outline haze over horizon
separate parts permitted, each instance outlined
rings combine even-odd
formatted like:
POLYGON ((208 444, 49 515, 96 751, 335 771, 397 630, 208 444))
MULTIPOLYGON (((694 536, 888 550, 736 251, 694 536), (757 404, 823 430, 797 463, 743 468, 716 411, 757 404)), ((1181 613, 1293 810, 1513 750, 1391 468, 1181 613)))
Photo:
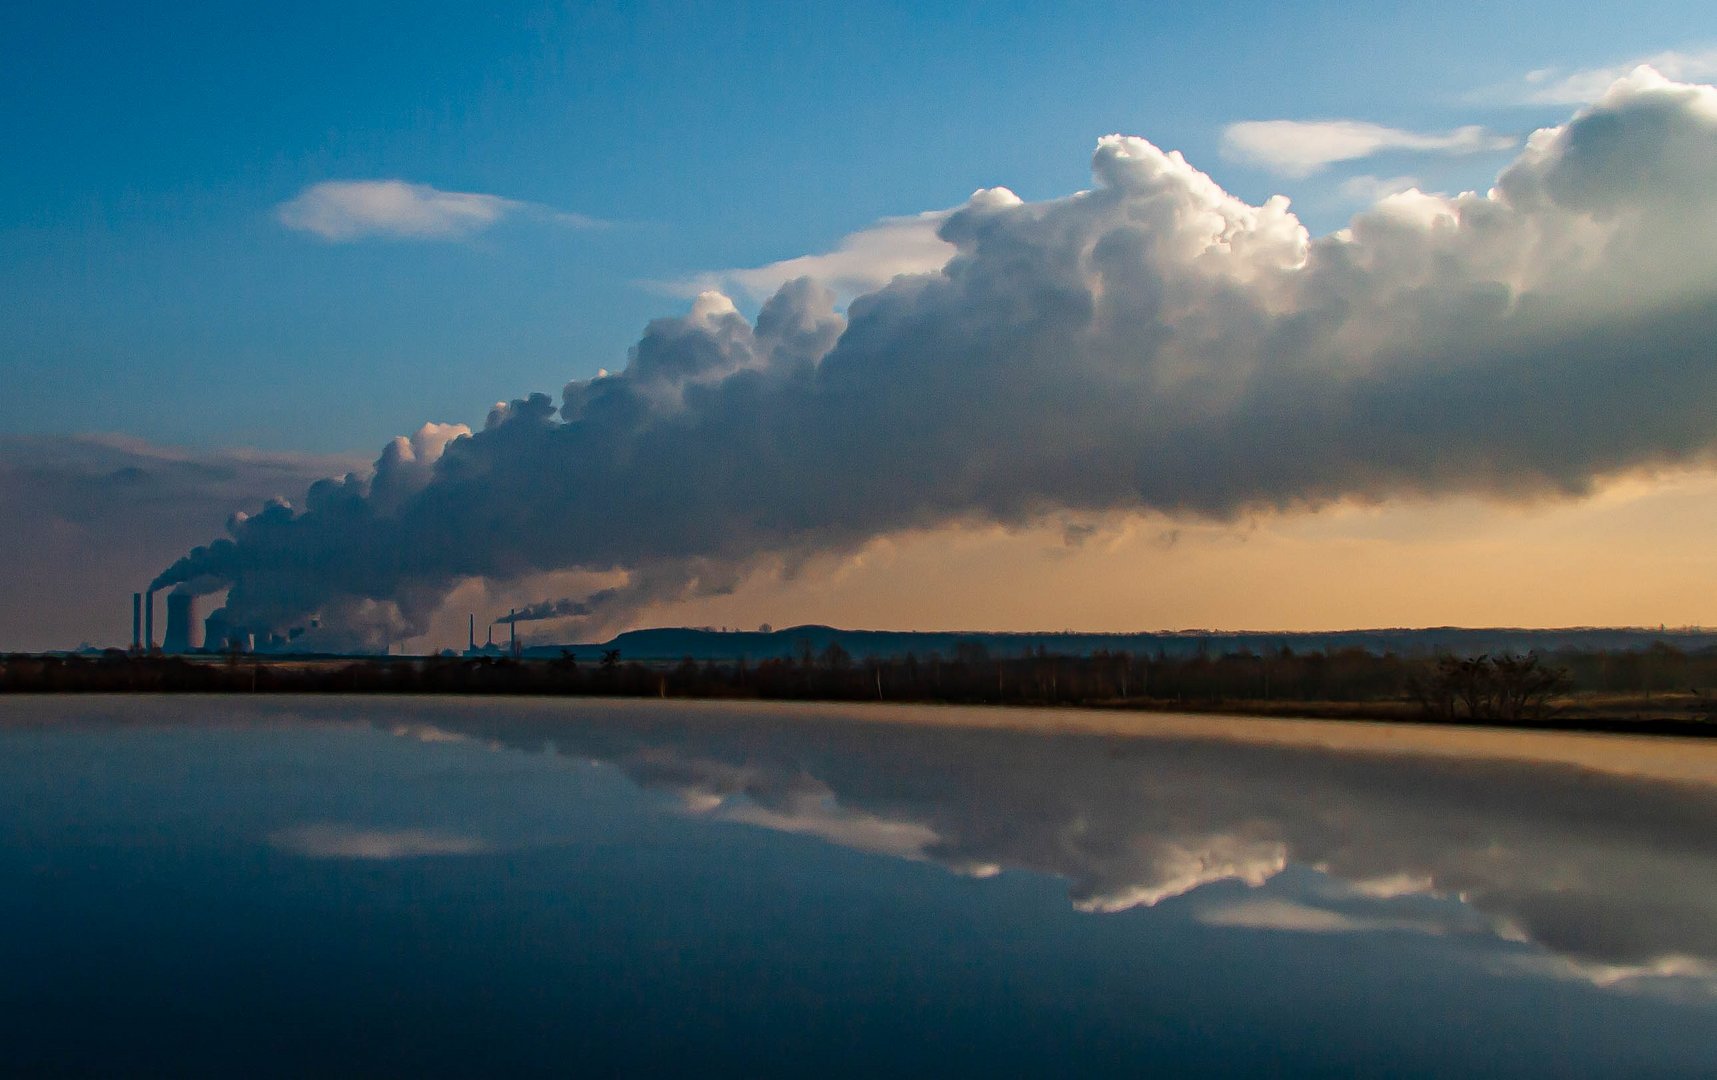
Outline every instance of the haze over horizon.
POLYGON ((934 16, 894 7, 836 17, 762 8, 676 19, 654 9, 625 18, 541 7, 404 27, 364 12, 276 25, 267 15, 139 18, 133 56, 68 13, 9 14, 0 134, 33 165, 0 180, 0 367, 12 392, 0 399, 0 650, 127 641, 130 593, 151 583, 192 588, 257 630, 319 621, 318 646, 431 649, 463 643, 467 620, 544 603, 543 641, 591 638, 638 625, 824 624, 921 629, 1333 629, 1368 626, 1717 624, 1717 244, 1717 50, 1693 4, 1564 13, 1547 5, 1341 21, 1353 50, 1314 50, 1336 15, 1229 7, 1193 15, 1008 5, 934 16), (1317 55, 1309 74, 1279 56, 1317 55))

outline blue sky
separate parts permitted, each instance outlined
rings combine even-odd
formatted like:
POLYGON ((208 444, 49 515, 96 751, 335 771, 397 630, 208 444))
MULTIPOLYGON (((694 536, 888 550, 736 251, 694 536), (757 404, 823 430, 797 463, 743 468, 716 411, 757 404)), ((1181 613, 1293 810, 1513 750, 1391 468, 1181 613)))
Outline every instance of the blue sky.
POLYGON ((1604 66, 1717 41, 1705 4, 1551 5, 1269 5, 1008 4, 687 6, 419 5, 406 9, 342 3, 259 12, 230 5, 9 5, 0 22, 0 137, 9 165, 0 175, 0 425, 12 433, 113 432, 187 446, 366 452, 429 419, 477 424, 489 403, 621 366, 644 323, 687 304, 651 284, 825 250, 879 218, 953 206, 979 187, 1002 184, 1033 200, 1087 187, 1093 142, 1112 130, 1144 136, 1187 157, 1248 202, 1285 191, 1315 234, 1339 227, 1362 200, 1341 186, 1354 175, 1411 176, 1440 191, 1484 185, 1511 153, 1386 153, 1293 177, 1225 154, 1224 127, 1246 120, 1348 119, 1437 134, 1474 123, 1503 138, 1567 117, 1567 104, 1522 104, 1527 71, 1604 66), (453 241, 379 237, 338 244, 282 225, 276 208, 320 181, 394 179, 545 207, 453 241), (600 219, 596 229, 566 222, 550 211, 600 219))

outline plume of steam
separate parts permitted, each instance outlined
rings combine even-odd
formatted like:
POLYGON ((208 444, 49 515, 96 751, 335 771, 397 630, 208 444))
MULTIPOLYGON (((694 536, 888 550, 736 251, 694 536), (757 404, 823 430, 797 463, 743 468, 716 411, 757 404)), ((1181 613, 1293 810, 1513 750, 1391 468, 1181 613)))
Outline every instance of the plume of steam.
POLYGON ((280 502, 229 522, 229 536, 185 556, 155 583, 220 582, 233 621, 263 629, 321 615, 323 625, 352 636, 410 637, 457 581, 572 569, 625 574, 612 592, 526 610, 615 621, 649 601, 728 590, 761 564, 784 567, 891 532, 975 520, 1021 525, 1051 515, 1141 509, 1222 518, 1253 507, 1310 508, 1334 499, 1471 492, 1500 497, 1579 492, 1614 471, 1707 459, 1717 443, 1717 252, 1705 224, 1717 218, 1717 89, 1674 83, 1640 68, 1562 126, 1536 132, 1489 192, 1446 197, 1410 191, 1385 198, 1335 234, 1312 240, 1280 196, 1255 207, 1233 197, 1185 161, 1138 138, 1104 137, 1093 155, 1094 189, 1032 204, 1001 188, 980 191, 943 221, 939 234, 956 252, 939 272, 899 277, 837 313, 829 290, 805 278, 785 284, 749 323, 724 295, 704 293, 685 316, 651 322, 621 373, 498 406, 481 432, 435 424, 389 446, 370 475, 318 482, 297 509, 280 502))
POLYGON ((567 598, 543 600, 492 619, 493 624, 505 624, 573 618, 584 618, 596 614, 603 605, 616 594, 616 590, 601 590, 582 600, 567 598))

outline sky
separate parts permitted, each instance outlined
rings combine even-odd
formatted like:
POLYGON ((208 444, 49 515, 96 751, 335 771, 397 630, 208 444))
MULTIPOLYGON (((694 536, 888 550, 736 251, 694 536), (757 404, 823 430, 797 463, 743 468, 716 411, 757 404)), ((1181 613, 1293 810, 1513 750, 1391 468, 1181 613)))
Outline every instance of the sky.
MULTIPOLYGON (((1604 99, 1641 62, 1679 85, 1717 81, 1717 31, 1703 5, 1208 5, 1160 10, 1125 4, 767 5, 419 5, 411 11, 346 3, 270 12, 219 6, 9 5, 0 22, 0 315, 0 573, 8 582, 0 648, 42 648, 128 637, 130 590, 277 495, 304 512, 311 482, 354 470, 364 523, 253 526, 235 562, 191 567, 164 584, 238 593, 254 619, 278 623, 332 610, 353 641, 456 645, 466 613, 573 596, 585 620, 532 627, 539 638, 649 623, 1128 629, 1443 624, 1717 623, 1707 536, 1710 434, 1694 416, 1669 419, 1638 440, 1557 442, 1554 425, 1702 403, 1698 346, 1629 393, 1596 358, 1509 441, 1436 376, 1494 349, 1503 382, 1535 369, 1536 330, 1450 314, 1484 282, 1601 315, 1579 337, 1672 353, 1712 312, 1712 277, 1675 236, 1710 237, 1710 201, 1697 198, 1704 104, 1689 98, 1690 133, 1648 150, 1685 189, 1606 163, 1625 198, 1570 196, 1554 167, 1581 165, 1577 139, 1550 165, 1531 164, 1528 138, 1608 99, 1616 123, 1650 134, 1649 88, 1604 99), (1223 272, 1269 320, 1329 311, 1328 295, 1387 314, 1420 303, 1379 345, 1358 317, 1295 364, 1378 365, 1404 342, 1426 342, 1410 395, 1356 397, 1340 424, 1312 408, 1313 381, 1272 388, 1281 413, 1234 404, 1254 360, 1297 347, 1154 307, 1156 292, 1127 301, 1205 351, 1165 358, 1146 327, 1121 322, 1062 383, 1033 382, 1085 339, 1058 338, 1054 310, 997 282, 1050 287, 1057 240, 1021 222, 1057 218, 1095 253, 1113 229, 1066 200, 1079 191, 1119 194, 1136 222, 1158 151, 1185 155, 1173 189, 1294 265, 1299 241, 1265 219, 1292 213, 1312 247, 1349 229, 1372 254, 1357 278, 1397 281, 1401 259, 1381 222, 1436 215, 1399 191, 1483 198, 1505 169, 1549 178, 1509 189, 1535 258, 1443 250, 1467 270, 1354 300, 1338 285, 1260 284, 1277 266, 1223 272), (1059 450, 1089 433, 1098 451, 1187 459, 1085 485, 1089 464, 1059 450), (1125 426, 1103 402, 1229 417, 1217 431, 1125 426), (1275 423, 1334 441, 1344 468, 1314 469, 1258 433, 1275 423), (535 391, 549 395, 564 436, 547 450, 504 423, 535 391), (658 473, 691 452, 756 482, 663 482, 658 473), (939 294, 888 285, 896 272, 937 279, 957 250, 979 268, 939 294), (1105 383, 1131 347, 1160 382, 1137 400, 1105 383), (777 306, 799 336, 765 334, 766 302, 801 274, 814 292, 777 306), (435 461, 450 444, 494 471, 441 483, 435 461), (294 552, 324 575, 320 590, 256 567, 294 552), (493 491, 578 512, 517 517, 482 502, 493 491), (1388 428, 1471 448, 1441 456, 1380 441, 1388 428), (414 436, 404 471, 371 464, 397 435, 414 436), (382 547, 389 573, 325 584, 382 547), (495 531, 558 542, 469 554, 495 531), (780 377, 768 407, 740 400, 763 371, 780 377), (1548 274, 1585 252, 1595 267, 1582 283, 1548 274), (627 452, 649 443, 659 472, 630 475, 627 452), (1004 493, 983 469, 990 456, 1021 484, 1004 493), (714 442, 661 443, 660 431, 697 429, 714 442), (800 454, 808 472, 757 462, 800 454), (1112 132, 1149 140, 1095 149, 1112 132)), ((1232 312, 1228 295, 1204 283, 1197 295, 1161 290, 1187 312, 1232 312)), ((1447 205, 1469 234, 1484 211, 1447 205)))

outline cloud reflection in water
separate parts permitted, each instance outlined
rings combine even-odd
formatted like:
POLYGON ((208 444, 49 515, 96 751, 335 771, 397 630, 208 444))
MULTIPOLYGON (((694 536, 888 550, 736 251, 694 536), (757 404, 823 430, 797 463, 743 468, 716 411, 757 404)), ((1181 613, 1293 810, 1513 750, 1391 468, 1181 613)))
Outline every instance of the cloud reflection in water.
POLYGON ((428 856, 479 854, 489 849, 481 838, 436 830, 416 828, 369 828, 337 823, 314 823, 279 830, 269 835, 270 844, 280 849, 310 858, 371 859, 382 860, 428 856))
MULTIPOLYGON (((614 765, 642 787, 671 794, 685 813, 808 836, 862 851, 937 863, 975 877, 1013 868, 1064 877, 1078 909, 1108 913, 1175 900, 1205 925, 1240 930, 1322 934, 1392 932, 1454 935, 1491 941, 1496 967, 1625 988, 1647 984, 1708 994, 1717 985, 1717 788, 1696 782, 1606 774, 1553 761, 1533 762, 1531 740, 1514 740, 1508 759, 1403 753, 1398 736, 1379 731, 1376 752, 1365 752, 1361 727, 1342 749, 1188 735, 1183 724, 1159 735, 1038 734, 910 723, 949 718, 960 710, 855 713, 851 708, 608 703, 477 711, 438 702, 410 710, 438 729, 521 750, 548 750, 614 765), (1221 882, 1244 882, 1257 896, 1210 887, 1221 882)), ((1717 747, 1688 744, 1686 755, 1717 756, 1717 747)), ((373 721, 389 730, 402 721, 392 714, 373 721)))

